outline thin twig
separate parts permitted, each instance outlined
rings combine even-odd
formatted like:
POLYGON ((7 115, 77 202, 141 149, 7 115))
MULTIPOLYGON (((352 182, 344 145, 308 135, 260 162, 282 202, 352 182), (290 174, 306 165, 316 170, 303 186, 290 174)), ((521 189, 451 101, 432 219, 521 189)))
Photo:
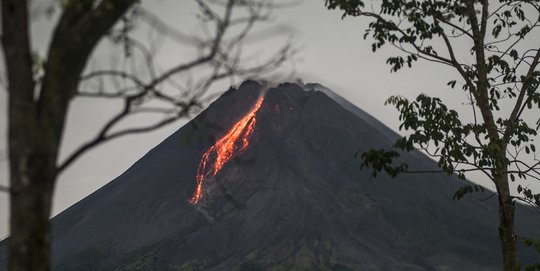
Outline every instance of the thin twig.
POLYGON ((8 186, 0 185, 0 192, 9 193, 11 192, 11 190, 8 186))

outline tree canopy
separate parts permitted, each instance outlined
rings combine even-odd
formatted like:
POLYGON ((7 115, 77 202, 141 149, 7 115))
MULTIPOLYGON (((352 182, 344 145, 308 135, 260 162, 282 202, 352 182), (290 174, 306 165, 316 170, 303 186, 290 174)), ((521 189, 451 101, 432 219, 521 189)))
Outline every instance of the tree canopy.
MULTIPOLYGON (((540 162, 534 142, 540 129, 540 91, 538 91, 540 79, 540 43, 538 39, 540 22, 540 1, 439 0, 427 1, 384 0, 380 1, 340 0, 328 0, 324 3, 330 9, 340 9, 344 17, 359 17, 368 19, 364 37, 371 40, 373 53, 386 46, 397 48, 396 53, 385 60, 393 72, 412 67, 419 61, 425 61, 445 66, 456 72, 458 77, 446 83, 447 87, 464 91, 469 98, 471 118, 460 116, 457 110, 450 108, 439 98, 423 94, 412 100, 399 96, 390 97, 386 103, 395 106, 399 112, 400 128, 407 133, 394 144, 395 150, 370 150, 360 155, 362 166, 372 167, 374 175, 382 171, 394 176, 403 173, 421 173, 426 171, 399 162, 400 151, 421 150, 436 160, 441 172, 457 175, 464 179, 469 172, 481 172, 492 181, 496 189, 499 205, 499 233, 503 258, 504 270, 516 270, 518 266, 515 253, 514 210, 514 200, 523 201, 540 208, 540 195, 531 190, 523 180, 540 181, 540 162), (516 191, 510 191, 510 182, 520 182, 516 191)), ((454 197, 459 198, 470 192, 484 190, 478 186, 468 186, 457 191, 454 197)))

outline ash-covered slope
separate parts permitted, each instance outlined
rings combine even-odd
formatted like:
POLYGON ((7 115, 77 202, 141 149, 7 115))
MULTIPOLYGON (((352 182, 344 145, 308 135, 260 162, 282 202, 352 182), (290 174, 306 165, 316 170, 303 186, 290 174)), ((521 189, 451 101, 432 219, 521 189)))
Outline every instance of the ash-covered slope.
MULTIPOLYGON (((215 177, 205 180, 205 194, 195 207, 188 202, 195 188, 197 167, 203 153, 252 107, 260 94, 261 86, 254 82, 246 82, 238 89, 229 90, 200 115, 152 150, 121 176, 54 218, 54 254, 55 270, 499 270, 501 262, 497 234, 497 211, 495 202, 480 202, 469 197, 459 201, 450 200, 452 195, 462 182, 451 176, 427 175, 405 176, 395 179, 383 176, 375 179, 369 177, 369 171, 359 169, 353 153, 371 148, 390 147, 396 134, 369 116, 363 118, 351 108, 346 108, 320 91, 306 91, 298 85, 284 84, 267 92, 246 150, 229 161, 215 177)), ((540 238, 540 216, 521 206, 517 216, 519 234, 540 238)), ((417 153, 405 156, 409 163, 427 169, 436 167, 434 162, 417 153)), ((523 261, 534 261, 538 256, 524 250, 519 252, 523 261)))

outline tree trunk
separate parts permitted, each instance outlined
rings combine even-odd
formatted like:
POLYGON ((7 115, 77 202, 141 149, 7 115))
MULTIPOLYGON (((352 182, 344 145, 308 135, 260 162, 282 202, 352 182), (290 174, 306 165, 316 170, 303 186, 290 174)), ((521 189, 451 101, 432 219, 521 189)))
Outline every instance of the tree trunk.
MULTIPOLYGON (((10 222, 9 254, 10 252, 8 267, 10 271, 46 271, 51 270, 51 235, 49 220, 52 198, 52 191, 51 186, 46 184, 38 187, 33 185, 23 187, 19 186, 17 192, 11 195, 10 222)), ((28 176, 22 176, 21 179, 12 179, 12 183, 24 183, 28 176)))
POLYGON ((53 192, 56 175, 56 167, 55 162, 59 145, 57 140, 51 140, 52 130, 45 125, 40 124, 34 100, 28 99, 22 99, 16 95, 9 95, 9 140, 10 162, 10 236, 8 240, 8 249, 9 253, 8 266, 9 271, 46 271, 51 270, 51 237, 49 220, 53 197, 53 192))
POLYGON ((41 83, 41 90, 36 98, 32 66, 28 10, 28 0, 0 0, 2 15, 2 41, 8 80, 9 104, 10 205, 10 236, 8 240, 8 270, 13 271, 51 271, 51 233, 49 219, 57 173, 56 161, 64 128, 68 104, 77 90, 80 76, 93 49, 100 39, 129 8, 134 4, 137 0, 108 0, 98 1, 90 0, 68 1, 53 34, 45 68, 45 75, 41 83))
POLYGON ((499 211, 499 237, 501 244, 504 271, 517 271, 516 248, 516 237, 514 233, 514 217, 515 211, 513 202, 509 191, 508 176, 505 174, 497 180, 498 189, 499 211))
POLYGON ((485 54, 486 46, 485 39, 488 14, 489 0, 480 1, 482 8, 480 23, 477 17, 478 12, 475 8, 475 2, 471 1, 465 1, 470 22, 474 38, 474 50, 476 58, 476 78, 477 76, 476 90, 472 89, 470 90, 476 99, 476 104, 480 110, 486 128, 489 139, 489 144, 493 148, 491 156, 494 162, 493 180, 497 189, 499 205, 499 238, 501 242, 503 261, 503 270, 508 271, 517 271, 516 252, 516 243, 514 231, 514 207, 509 190, 509 183, 507 171, 506 143, 500 139, 497 123, 496 124, 490 104, 489 91, 491 87, 489 81, 489 71, 485 54))

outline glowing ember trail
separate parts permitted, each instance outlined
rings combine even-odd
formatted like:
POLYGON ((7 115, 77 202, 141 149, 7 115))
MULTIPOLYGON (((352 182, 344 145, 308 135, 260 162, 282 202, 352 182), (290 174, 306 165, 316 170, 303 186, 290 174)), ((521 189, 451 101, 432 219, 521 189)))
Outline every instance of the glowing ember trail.
POLYGON ((202 157, 198 167, 196 176, 197 184, 195 192, 189 201, 192 205, 198 203, 202 196, 202 185, 205 178, 209 176, 215 176, 221 169, 235 154, 244 152, 247 148, 249 144, 248 140, 254 129, 256 122, 256 114, 263 102, 263 97, 260 97, 252 109, 237 122, 234 125, 231 129, 212 146, 206 151, 202 157))

